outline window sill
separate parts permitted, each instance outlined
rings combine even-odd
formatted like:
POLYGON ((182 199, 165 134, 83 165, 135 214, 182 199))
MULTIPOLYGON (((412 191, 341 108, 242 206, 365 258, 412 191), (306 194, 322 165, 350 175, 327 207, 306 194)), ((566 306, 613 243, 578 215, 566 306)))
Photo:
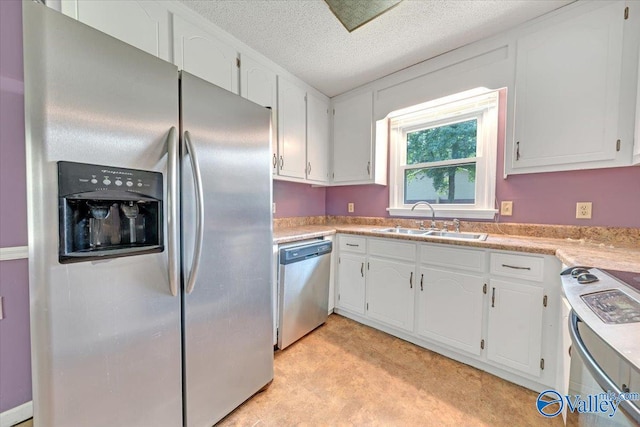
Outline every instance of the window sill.
MULTIPOLYGON (((467 219, 494 219, 495 215, 498 211, 497 209, 471 209, 434 206, 436 219, 450 218, 467 219)), ((413 211, 409 208, 387 208, 387 210, 391 216, 412 217, 431 218, 432 214, 430 209, 417 208, 413 211)))

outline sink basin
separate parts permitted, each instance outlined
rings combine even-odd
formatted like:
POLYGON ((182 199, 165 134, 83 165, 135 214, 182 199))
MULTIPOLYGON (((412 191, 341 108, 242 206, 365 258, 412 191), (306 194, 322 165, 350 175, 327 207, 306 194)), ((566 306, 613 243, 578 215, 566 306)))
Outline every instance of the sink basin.
POLYGON ((426 230, 413 229, 407 228, 386 228, 382 229, 375 229, 371 230, 374 232, 391 233, 399 234, 418 235, 425 235, 430 232, 426 230))
POLYGON ((428 237, 436 237, 448 239, 478 240, 483 241, 487 239, 487 234, 479 233, 468 233, 444 231, 429 231, 424 234, 428 237))

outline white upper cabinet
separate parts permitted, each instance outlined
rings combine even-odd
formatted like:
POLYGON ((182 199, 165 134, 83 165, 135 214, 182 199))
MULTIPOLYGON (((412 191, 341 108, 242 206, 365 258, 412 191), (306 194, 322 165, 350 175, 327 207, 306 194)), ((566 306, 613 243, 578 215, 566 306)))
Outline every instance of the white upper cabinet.
POLYGON ((307 166, 306 161, 306 91, 300 87, 279 76, 278 81, 278 175, 291 178, 305 179, 307 166))
POLYGON ((244 54, 241 54, 240 69, 240 82, 241 96, 262 106, 271 108, 272 114, 272 173, 277 173, 277 77, 276 73, 263 64, 244 54))
POLYGON ((330 127, 329 118, 329 100, 307 92, 307 180, 315 182, 324 183, 328 182, 329 178, 329 131, 330 127))
POLYGON ((613 2, 605 6, 574 15, 559 22, 542 26, 536 31, 518 38, 517 43, 516 63, 514 136, 507 160, 507 173, 522 173, 589 168, 589 162, 613 161, 616 157, 617 143, 619 137, 619 107, 621 91, 621 76, 623 56, 624 2, 613 2))
POLYGON ((169 60, 169 12, 160 2, 127 0, 62 0, 61 5, 62 13, 164 60, 169 60))
POLYGON ((333 183, 367 182, 372 178, 373 146, 373 94, 371 90, 351 96, 335 99, 333 103, 333 183))
POLYGON ((174 14, 173 19, 174 63, 181 69, 234 93, 238 93, 238 71, 237 52, 235 48, 226 44, 210 33, 174 14))

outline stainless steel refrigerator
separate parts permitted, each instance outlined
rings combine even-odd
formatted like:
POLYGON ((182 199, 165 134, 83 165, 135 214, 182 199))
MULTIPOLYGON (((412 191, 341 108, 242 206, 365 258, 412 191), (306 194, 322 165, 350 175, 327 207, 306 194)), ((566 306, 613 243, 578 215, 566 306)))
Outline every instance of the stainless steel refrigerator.
POLYGON ((270 258, 272 246, 270 152, 270 111, 184 72, 180 73, 176 67, 38 4, 26 0, 23 4, 26 131, 28 188, 30 288, 34 419, 36 426, 211 426, 273 380, 273 365, 270 258))

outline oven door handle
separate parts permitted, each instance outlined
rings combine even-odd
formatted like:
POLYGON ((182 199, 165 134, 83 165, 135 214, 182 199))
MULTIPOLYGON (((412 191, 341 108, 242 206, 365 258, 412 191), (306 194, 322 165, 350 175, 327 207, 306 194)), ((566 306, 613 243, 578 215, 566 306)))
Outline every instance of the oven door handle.
MULTIPOLYGON (((569 317, 569 331, 574 350, 576 351, 595 380, 604 391, 611 391, 617 395, 624 393, 597 363, 586 347, 581 337, 578 327, 578 322, 581 322, 574 310, 571 310, 569 317)), ((619 407, 636 422, 640 423, 640 408, 633 403, 633 401, 627 400, 621 400, 619 407)))

